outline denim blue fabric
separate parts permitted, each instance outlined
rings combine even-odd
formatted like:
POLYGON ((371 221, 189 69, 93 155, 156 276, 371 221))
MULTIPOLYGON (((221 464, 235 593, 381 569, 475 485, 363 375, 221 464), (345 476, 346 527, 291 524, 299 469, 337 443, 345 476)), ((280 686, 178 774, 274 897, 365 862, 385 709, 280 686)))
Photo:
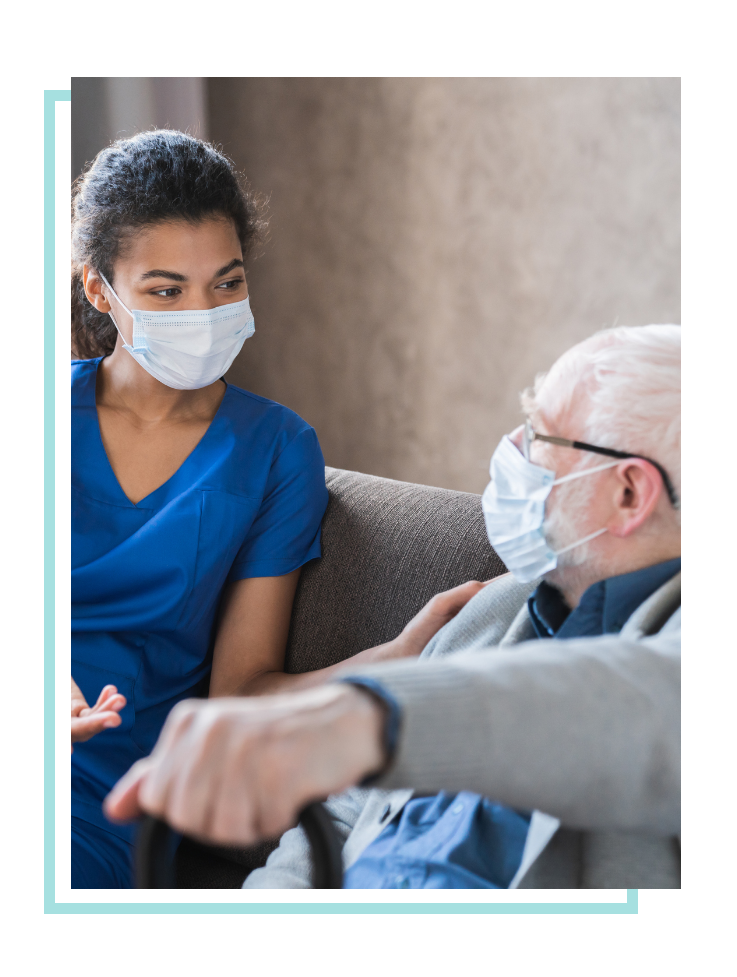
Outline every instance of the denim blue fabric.
POLYGON ((507 888, 519 865, 531 815, 513 811, 470 792, 462 792, 456 795, 442 793, 433 797, 412 799, 400 813, 345 874, 344 888, 507 888))
POLYGON ((133 762, 150 753, 168 713, 180 699, 207 694, 216 614, 225 584, 242 578, 285 575, 320 554, 320 525, 327 503, 323 457, 314 430, 289 409, 230 385, 207 432, 173 476, 136 505, 126 497, 112 470, 101 439, 95 397, 98 359, 72 363, 72 675, 90 704, 95 701, 104 685, 112 682, 127 699, 120 726, 75 745, 72 761, 72 816, 99 827, 106 835, 130 844, 133 829, 106 821, 100 801, 133 762))
MULTIPOLYGON (((430 798, 412 798, 345 873, 344 888, 507 888, 521 862, 531 814, 509 809, 472 793, 463 792, 456 795, 441 794, 430 798)), ((529 599, 529 611, 538 636, 548 638, 569 638, 618 632, 637 607, 680 570, 680 558, 594 584, 586 590, 577 608, 571 612, 556 588, 542 582, 529 599)))

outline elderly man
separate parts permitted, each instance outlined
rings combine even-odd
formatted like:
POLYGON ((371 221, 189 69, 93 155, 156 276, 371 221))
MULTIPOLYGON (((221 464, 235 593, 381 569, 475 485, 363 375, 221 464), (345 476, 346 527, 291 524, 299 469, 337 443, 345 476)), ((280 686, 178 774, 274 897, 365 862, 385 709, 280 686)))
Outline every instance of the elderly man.
MULTIPOLYGON (((395 641, 425 645, 419 660, 364 666, 321 688, 272 697, 182 703, 173 711, 151 757, 138 763, 108 797, 107 812, 118 819, 134 816, 142 809, 164 816, 178 829, 221 843, 247 843, 283 832, 306 802, 331 795, 328 806, 343 839, 346 888, 677 887, 680 883, 680 328, 674 325, 604 330, 568 351, 522 400, 527 422, 500 443, 491 460, 491 482, 481 499, 490 541, 512 572, 485 585, 469 584, 436 598, 395 641)), ((265 867, 250 874, 245 887, 309 887, 309 853, 301 828, 288 830, 265 867)))

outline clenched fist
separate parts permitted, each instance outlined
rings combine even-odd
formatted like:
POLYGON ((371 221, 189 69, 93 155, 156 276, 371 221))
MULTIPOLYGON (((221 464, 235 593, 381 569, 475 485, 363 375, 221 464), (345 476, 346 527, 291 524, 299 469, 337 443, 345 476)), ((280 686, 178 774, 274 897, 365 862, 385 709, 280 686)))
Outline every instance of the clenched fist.
POLYGON ((130 820, 144 811, 162 818, 179 831, 212 843, 246 845, 265 838, 276 837, 295 824, 303 806, 360 782, 365 776, 382 768, 385 762, 382 743, 384 708, 369 695, 348 684, 333 684, 294 693, 255 698, 224 698, 182 701, 171 711, 151 756, 137 762, 114 788, 104 803, 105 814, 113 820, 130 820))

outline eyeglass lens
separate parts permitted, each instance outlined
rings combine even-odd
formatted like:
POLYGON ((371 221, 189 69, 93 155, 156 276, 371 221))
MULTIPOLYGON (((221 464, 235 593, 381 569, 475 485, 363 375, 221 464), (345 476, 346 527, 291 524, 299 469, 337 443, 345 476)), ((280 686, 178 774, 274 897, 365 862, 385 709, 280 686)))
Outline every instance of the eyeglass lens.
POLYGON ((531 422, 528 418, 525 423, 523 433, 523 453, 525 460, 529 461, 530 457, 530 446, 531 442, 534 438, 534 433, 531 422))

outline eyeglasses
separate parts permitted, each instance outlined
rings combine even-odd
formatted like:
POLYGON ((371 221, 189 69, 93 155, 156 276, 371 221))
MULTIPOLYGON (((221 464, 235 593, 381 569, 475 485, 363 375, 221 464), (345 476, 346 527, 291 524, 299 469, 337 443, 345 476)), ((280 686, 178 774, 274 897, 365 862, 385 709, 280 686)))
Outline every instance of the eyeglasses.
POLYGON ((679 501, 670 478, 664 468, 657 462, 645 456, 596 446, 582 442, 554 436, 542 435, 534 431, 531 421, 527 419, 524 426, 523 439, 523 453, 526 460, 530 461, 530 446, 533 441, 538 440, 557 445, 588 451, 607 456, 624 459, 631 458, 640 458, 646 460, 656 468, 662 477, 663 483, 673 508, 679 508, 679 501))

